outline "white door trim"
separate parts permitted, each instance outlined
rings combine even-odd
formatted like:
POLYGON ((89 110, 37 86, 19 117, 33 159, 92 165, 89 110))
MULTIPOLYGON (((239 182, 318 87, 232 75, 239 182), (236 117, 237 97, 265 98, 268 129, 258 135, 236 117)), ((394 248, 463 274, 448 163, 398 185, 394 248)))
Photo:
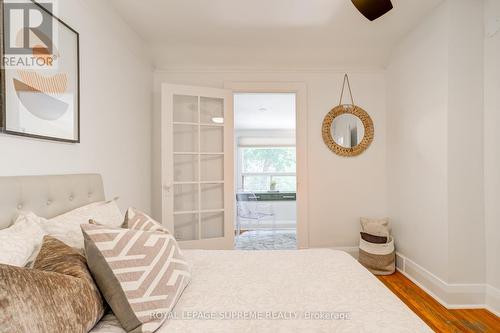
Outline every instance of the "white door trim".
POLYGON ((300 82, 224 82, 224 89, 233 90, 233 93, 296 93, 296 137, 297 159, 297 231, 298 245, 299 249, 305 249, 309 247, 308 202, 309 195, 308 190, 308 155, 307 151, 308 135, 307 96, 307 84, 300 82))

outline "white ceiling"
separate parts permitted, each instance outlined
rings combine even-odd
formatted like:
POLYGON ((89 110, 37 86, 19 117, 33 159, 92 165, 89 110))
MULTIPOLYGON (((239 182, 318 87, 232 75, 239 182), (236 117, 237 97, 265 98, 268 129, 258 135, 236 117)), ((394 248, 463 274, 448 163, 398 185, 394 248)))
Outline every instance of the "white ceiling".
POLYGON ((387 61, 392 47, 433 8, 443 0, 392 0, 395 8, 380 19, 373 22, 368 21, 356 9, 350 0, 157 0, 111 0, 118 12, 147 43, 157 68, 209 68, 213 67, 252 68, 257 67, 310 68, 350 66, 363 67, 383 67, 387 61))
POLYGON ((291 93, 243 93, 234 95, 234 117, 235 129, 240 130, 254 130, 259 129, 268 130, 283 129, 291 130, 295 129, 296 118, 295 99, 295 94, 291 93))

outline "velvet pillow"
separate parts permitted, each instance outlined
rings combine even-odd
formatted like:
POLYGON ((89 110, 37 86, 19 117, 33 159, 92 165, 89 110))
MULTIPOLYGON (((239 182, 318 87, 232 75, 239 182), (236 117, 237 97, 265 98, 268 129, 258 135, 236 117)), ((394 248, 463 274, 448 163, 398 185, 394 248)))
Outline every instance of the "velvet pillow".
POLYGON ((34 269, 21 268, 5 265, 0 265, 0 327, 1 332, 32 333, 61 332, 88 333, 104 314, 104 303, 99 291, 95 285, 86 264, 86 259, 77 251, 54 238, 46 236, 34 265, 34 269))
POLYGON ((137 333, 153 332, 158 329, 167 318, 167 313, 172 310, 189 282, 191 276, 189 267, 172 235, 162 232, 155 232, 118 228, 111 228, 99 225, 87 224, 81 225, 85 240, 85 247, 88 263, 96 282, 114 313, 126 331, 137 333))

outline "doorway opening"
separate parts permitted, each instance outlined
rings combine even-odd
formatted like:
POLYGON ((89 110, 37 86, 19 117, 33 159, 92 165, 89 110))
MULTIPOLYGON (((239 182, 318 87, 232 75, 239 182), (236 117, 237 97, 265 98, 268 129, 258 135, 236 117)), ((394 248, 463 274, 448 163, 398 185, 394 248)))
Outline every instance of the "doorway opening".
POLYGON ((296 93, 234 93, 234 146, 235 194, 236 192, 235 248, 239 250, 280 250, 297 249, 297 169, 296 128, 296 93))

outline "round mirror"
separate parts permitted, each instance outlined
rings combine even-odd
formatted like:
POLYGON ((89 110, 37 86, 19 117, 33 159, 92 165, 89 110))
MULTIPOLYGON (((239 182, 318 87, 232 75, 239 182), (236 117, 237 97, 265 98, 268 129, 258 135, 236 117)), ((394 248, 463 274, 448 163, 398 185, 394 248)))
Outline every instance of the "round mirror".
POLYGON ((364 126, 362 122, 359 118, 352 114, 342 114, 334 119, 331 128, 331 134, 334 141, 339 145, 346 148, 353 148, 362 142, 365 133, 364 126))
POLYGON ((323 138, 326 145, 335 153, 342 156, 355 156, 360 154, 366 150, 373 140, 374 132, 373 122, 369 115, 362 108, 352 105, 339 105, 330 111, 325 118, 323 124, 323 138))

